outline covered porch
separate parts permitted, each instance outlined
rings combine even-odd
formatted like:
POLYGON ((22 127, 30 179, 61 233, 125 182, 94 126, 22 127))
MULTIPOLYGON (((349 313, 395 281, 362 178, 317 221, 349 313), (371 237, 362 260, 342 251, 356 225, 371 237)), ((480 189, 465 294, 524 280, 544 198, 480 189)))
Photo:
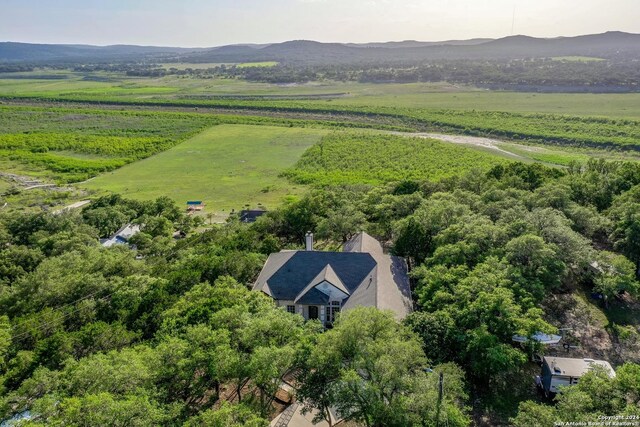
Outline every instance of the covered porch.
POLYGON ((291 301, 287 302, 279 302, 279 305, 288 311, 289 313, 301 315, 305 320, 319 320, 326 327, 331 327, 335 321, 342 307, 340 301, 329 301, 324 304, 301 304, 291 301))

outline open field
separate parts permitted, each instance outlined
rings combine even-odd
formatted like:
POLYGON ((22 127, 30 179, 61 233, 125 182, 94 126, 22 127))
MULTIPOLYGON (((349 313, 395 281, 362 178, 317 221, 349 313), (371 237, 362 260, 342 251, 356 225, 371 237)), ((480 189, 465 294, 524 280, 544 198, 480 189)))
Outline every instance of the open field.
POLYGON ((640 94, 538 94, 489 91, 443 83, 417 84, 369 84, 326 82, 286 85, 255 83, 232 79, 160 78, 125 77, 116 73, 51 72, 41 70, 0 81, 0 116, 0 169, 60 182, 75 182, 97 177, 83 185, 90 189, 116 191, 142 200, 167 194, 182 203, 189 199, 203 199, 216 213, 259 203, 272 207, 285 195, 302 190, 278 175, 286 169, 297 183, 376 183, 400 179, 438 179, 478 167, 482 169, 506 160, 534 161, 560 166, 594 157, 637 160, 640 147, 640 94), (353 133, 334 133, 322 143, 324 159, 319 159, 315 142, 331 128, 370 128, 355 138, 353 133), (449 134, 440 138, 444 143, 408 137, 410 133, 449 134), (389 130, 410 132, 404 136, 389 136, 389 130))
POLYGON ((49 177, 64 182, 71 182, 85 179, 164 150, 187 138, 202 129, 217 123, 214 119, 200 115, 187 115, 167 113, 109 111, 85 109, 78 110, 8 107, 0 106, 0 161, 15 163, 14 167, 37 172, 48 172, 49 177))
POLYGON ((532 114, 471 110, 422 109, 391 107, 368 107, 341 105, 324 102, 300 100, 210 99, 178 99, 174 100, 142 99, 132 100, 105 96, 98 98, 83 95, 46 98, 20 97, 17 101, 37 103, 42 101, 76 103, 91 105, 108 105, 132 108, 139 107, 162 109, 181 108, 185 111, 196 111, 200 108, 217 110, 250 112, 255 115, 294 114, 298 118, 313 119, 318 115, 325 115, 325 120, 338 116, 353 121, 362 121, 362 118, 369 119, 373 125, 381 120, 394 120, 396 125, 423 131, 440 131, 470 135, 496 137, 554 145, 640 151, 640 120, 616 119, 546 114, 532 114))
POLYGON ((183 205, 188 200, 203 200, 207 205, 207 211, 220 213, 243 208, 244 204, 255 207, 259 204, 272 208, 284 195, 297 193, 302 190, 301 186, 292 184, 279 176, 283 170, 293 165, 307 148, 317 142, 327 132, 319 129, 309 129, 237 125, 221 125, 212 127, 175 147, 152 157, 103 175, 81 185, 84 188, 101 191, 105 190, 117 192, 124 196, 142 200, 168 195, 183 205))
POLYGON ((333 103, 338 104, 391 106, 413 108, 429 108, 463 110, 498 111, 525 113, 547 113, 584 116, 598 116, 616 118, 628 118, 637 119, 640 115, 640 94, 600 94, 532 93, 481 90, 464 87, 452 92, 430 92, 428 88, 418 84, 408 84, 407 87, 397 88, 393 85, 383 85, 389 88, 371 87, 363 90, 356 96, 334 100, 333 103))
POLYGON ((559 57, 555 57, 551 58, 551 59, 559 61, 580 62, 599 62, 604 61, 606 60, 602 58, 583 56, 561 56, 559 57))
POLYGON ((237 64, 238 67, 241 68, 262 67, 272 67, 278 65, 278 62, 272 61, 263 61, 259 62, 249 62, 237 64))
POLYGON ((234 65, 240 68, 261 67, 272 67, 277 65, 279 63, 272 61, 266 61, 262 62, 251 62, 235 64, 231 63, 168 63, 160 64, 162 68, 167 69, 172 69, 182 70, 191 69, 195 70, 206 69, 217 67, 223 65, 234 65))
POLYGON ((566 166, 573 162, 585 163, 590 157, 612 160, 640 160, 640 155, 630 152, 623 152, 588 149, 580 149, 573 147, 568 148, 528 144, 519 144, 507 142, 492 138, 477 137, 462 135, 448 135, 428 133, 413 133, 393 132, 393 134, 406 137, 414 137, 429 138, 482 150, 488 153, 514 160, 525 162, 540 162, 552 166, 566 166))
POLYGON ((622 94, 547 94, 492 91, 444 83, 372 84, 329 82, 283 85, 250 82, 226 78, 203 79, 172 76, 157 78, 133 78, 114 73, 51 72, 55 79, 43 79, 48 70, 22 74, 21 78, 0 79, 0 98, 16 97, 36 102, 40 100, 86 102, 93 105, 108 104, 124 106, 203 108, 265 112, 338 115, 358 117, 385 116, 420 131, 440 131, 547 144, 640 150, 640 93, 622 94), (37 76, 41 79, 23 79, 37 76))
POLYGON ((335 132, 325 137, 317 144, 305 152, 294 168, 289 169, 286 174, 295 182, 306 184, 329 185, 356 184, 378 184, 388 182, 406 180, 436 180, 473 170, 486 170, 495 165, 506 161, 502 156, 425 138, 410 138, 397 135, 376 135, 372 133, 339 133, 335 132))
POLYGON ((640 115, 640 93, 620 94, 556 94, 492 91, 445 83, 373 84, 331 82, 320 82, 284 85, 250 82, 232 79, 201 79, 170 76, 159 78, 147 78, 129 77, 114 73, 66 73, 56 72, 57 76, 67 77, 60 80, 36 79, 23 79, 28 76, 41 77, 50 71, 36 71, 32 73, 22 73, 21 78, 6 78, 8 74, 0 75, 0 96, 31 96, 71 98, 81 96, 90 99, 99 99, 103 97, 116 97, 123 100, 174 100, 237 96, 269 97, 275 95, 283 97, 315 96, 333 94, 333 98, 323 100, 331 105, 388 106, 415 108, 494 111, 532 113, 550 113, 571 115, 637 119, 640 115))
MULTIPOLYGON (((602 153, 594 152, 590 155, 588 151, 568 150, 553 150, 545 147, 537 146, 526 146, 507 143, 503 143, 498 146, 505 150, 533 161, 544 163, 548 165, 566 166, 573 162, 585 163, 591 157, 597 157, 622 159, 622 156, 619 157, 603 155, 602 153)), ((629 157, 627 160, 636 160, 638 159, 629 157)))

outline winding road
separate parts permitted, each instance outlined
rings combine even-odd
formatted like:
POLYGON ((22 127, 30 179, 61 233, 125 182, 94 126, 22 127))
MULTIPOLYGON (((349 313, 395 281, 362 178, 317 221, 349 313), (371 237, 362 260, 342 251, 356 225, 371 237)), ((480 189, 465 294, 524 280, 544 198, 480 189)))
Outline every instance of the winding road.
POLYGON ((434 139, 444 142, 465 145, 469 145, 496 151, 508 157, 518 160, 530 160, 525 157, 506 150, 498 146, 504 142, 502 141, 484 137, 478 137, 463 135, 456 135, 416 132, 412 133, 402 132, 391 132, 396 135, 407 137, 414 137, 434 139))

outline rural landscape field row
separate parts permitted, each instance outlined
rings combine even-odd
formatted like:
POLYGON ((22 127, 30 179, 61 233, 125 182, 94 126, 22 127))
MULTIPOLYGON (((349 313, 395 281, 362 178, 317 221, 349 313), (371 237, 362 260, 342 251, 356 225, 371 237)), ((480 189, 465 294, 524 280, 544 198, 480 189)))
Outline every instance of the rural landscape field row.
POLYGON ((538 161, 551 165, 566 166, 573 161, 584 161, 589 155, 607 158, 633 158, 634 151, 614 150, 615 146, 633 140, 639 128, 633 121, 545 115, 529 116, 500 113, 395 110, 329 109, 313 104, 307 108, 298 101, 232 101, 203 103, 210 110, 185 108, 181 104, 134 101, 115 105, 108 99, 87 104, 54 102, 50 107, 44 100, 32 99, 29 105, 8 103, 1 106, 0 158, 6 171, 66 183, 92 180, 81 187, 95 191, 113 191, 140 199, 154 198, 169 187, 182 203, 192 199, 204 199, 218 215, 245 206, 276 206, 284 195, 297 193, 299 185, 371 184, 401 179, 434 180, 475 168, 482 169, 507 160, 538 161), (524 140, 544 143, 538 147, 498 141, 500 148, 470 143, 457 144, 412 138, 412 130, 429 129, 456 131, 451 123, 468 128, 458 130, 458 134, 503 135, 505 128, 532 125, 534 130, 545 129, 545 136, 524 140), (270 141, 272 131, 263 126, 282 126, 282 136, 290 129, 298 129, 282 154, 275 149, 280 140, 263 147, 262 141, 270 141), (568 146, 558 145, 553 132, 561 132, 574 138, 568 146), (314 144, 307 136, 319 135, 322 129, 336 131, 314 144), (588 140, 595 148, 580 148, 576 135, 588 140), (151 156, 155 157, 113 173, 116 169, 151 156), (247 192, 237 191, 240 179, 247 183, 247 192), (258 168, 251 160, 270 161, 258 168), (595 142, 601 139, 608 141, 606 148, 595 142), (188 148, 205 144, 206 150, 188 148), (223 124, 239 126, 224 129, 223 124), (395 137, 387 133, 395 129, 395 137), (166 155, 153 156, 169 150, 166 155), (225 104, 228 110, 219 110, 225 104))
POLYGON ((110 97, 91 97, 74 95, 62 97, 26 97, 21 99, 30 99, 84 103, 93 105, 104 104, 127 106, 139 105, 153 107, 211 108, 245 111, 272 112, 281 114, 294 113, 341 115, 360 117, 377 117, 398 122, 404 125, 422 130, 437 130, 476 135, 498 136, 511 139, 551 144, 609 148, 628 150, 639 150, 640 146, 637 142, 640 135, 640 121, 630 119, 614 119, 590 117, 577 117, 549 114, 530 114, 468 110, 464 111, 430 109, 414 109, 387 107, 374 107, 342 106, 311 101, 238 100, 230 99, 203 100, 193 99, 158 100, 153 98, 121 99, 110 97))

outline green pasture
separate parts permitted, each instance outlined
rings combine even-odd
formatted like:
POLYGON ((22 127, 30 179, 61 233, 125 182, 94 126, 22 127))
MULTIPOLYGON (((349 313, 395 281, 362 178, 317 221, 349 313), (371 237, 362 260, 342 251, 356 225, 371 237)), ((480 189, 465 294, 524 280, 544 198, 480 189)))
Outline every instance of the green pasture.
POLYGON ((252 62, 233 64, 235 63, 166 63, 160 64, 161 67, 168 70, 170 69, 183 70, 189 69, 196 70, 205 70, 210 68, 214 68, 223 65, 235 65, 239 68, 262 67, 271 67, 276 66, 279 62, 271 61, 264 61, 262 62, 252 62))
POLYGON ((377 86, 361 87, 359 91, 348 97, 332 100, 331 103, 337 105, 385 106, 417 108, 515 112, 522 113, 547 113, 583 116, 598 116, 614 118, 627 118, 638 119, 640 115, 640 93, 617 94, 533 93, 482 90, 470 88, 461 88, 449 91, 434 91, 431 87, 420 84, 395 85, 395 84, 377 86))
POLYGON ((241 68, 262 67, 273 67, 279 64, 277 63, 279 62, 271 61, 263 61, 261 62, 249 62, 237 64, 238 67, 241 68))
POLYGON ((28 175, 36 175, 61 182, 72 182, 81 181, 106 171, 112 170, 137 160, 167 149, 205 128, 217 123, 214 117, 164 112, 124 111, 0 106, 0 169, 28 175))
MULTIPOLYGON (((529 93, 485 90, 467 86, 444 83, 374 84, 348 82, 318 82, 285 85, 249 82, 235 79, 204 79, 170 76, 159 78, 128 77, 112 73, 99 75, 108 81, 88 81, 86 73, 69 73, 67 79, 59 80, 32 79, 28 80, 0 78, 0 97, 23 95, 50 97, 71 97, 81 95, 88 98, 117 97, 128 100, 145 99, 169 100, 174 99, 200 99, 210 97, 249 96, 293 96, 334 95, 323 101, 329 105, 384 106, 415 108, 521 112, 526 113, 549 113, 584 116, 598 116, 616 118, 640 118, 640 93, 623 94, 529 93)), ((45 70, 32 75, 42 75, 45 70)))
POLYGON ((604 61, 606 60, 602 58, 583 56, 562 56, 558 57, 554 57, 550 59, 558 61, 577 62, 599 62, 604 61))
POLYGON ((303 187, 291 183, 280 176, 283 171, 295 164, 304 151, 318 141, 327 131, 316 129, 311 129, 240 125, 222 125, 212 127, 184 142, 164 152, 97 177, 80 185, 90 190, 111 191, 136 199, 145 200, 167 195, 182 204, 189 200, 203 200, 207 205, 207 211, 220 214, 248 206, 254 207, 260 205, 268 208, 277 204, 285 195, 299 193, 303 187))
POLYGON ((303 184, 328 185, 359 184, 378 184, 402 180, 433 181, 474 170, 484 171, 497 164, 507 162, 503 156, 476 149, 430 139, 387 134, 336 132, 324 137, 321 142, 308 149, 292 169, 287 170, 286 175, 296 182, 303 184))

